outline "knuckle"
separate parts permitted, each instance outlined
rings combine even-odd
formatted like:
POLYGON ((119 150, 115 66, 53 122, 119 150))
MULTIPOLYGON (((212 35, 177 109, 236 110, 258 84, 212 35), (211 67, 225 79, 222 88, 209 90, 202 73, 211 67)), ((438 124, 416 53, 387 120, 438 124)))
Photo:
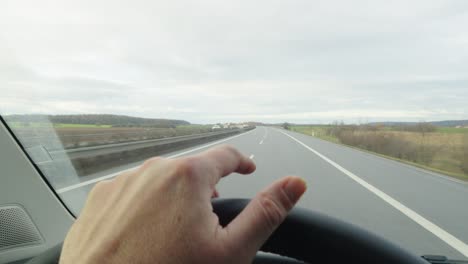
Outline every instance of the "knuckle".
POLYGON ((157 164, 159 164, 163 159, 164 158, 157 156, 159 157, 154 157, 146 160, 141 166, 141 169, 145 170, 150 168, 157 164))
POLYGON ((175 173, 176 171, 176 175, 186 177, 192 178, 195 174, 196 168, 196 163, 193 158, 184 158, 177 160, 177 162, 175 164, 176 168, 175 173))
POLYGON ((280 193, 279 191, 279 195, 278 199, 279 199, 281 204, 282 204, 285 211, 289 211, 290 210, 294 207, 295 203, 293 200, 291 200, 290 196, 287 195, 284 189, 281 189, 280 193))
POLYGON ((210 257, 213 262, 210 263, 221 263, 226 262, 226 259, 233 258, 229 255, 232 255, 232 249, 227 247, 226 244, 228 243, 220 244, 212 243, 211 242, 212 246, 206 248, 210 251, 207 252, 207 256, 211 256, 210 257))
POLYGON ((105 186, 109 184, 109 180, 105 180, 101 181, 98 181, 100 182, 96 183, 92 189, 92 192, 98 192, 104 188, 105 188, 105 186))
POLYGON ((235 155, 240 155, 240 153, 236 148, 231 145, 226 144, 222 146, 228 151, 235 155))
POLYGON ((118 185, 121 184, 125 185, 125 184, 129 178, 130 174, 128 173, 122 173, 120 174, 113 179, 113 182, 118 185))
POLYGON ((263 213, 269 228, 272 230, 276 228, 283 220, 286 214, 286 212, 284 208, 269 194, 265 192, 263 192, 259 194, 259 202, 263 213))
POLYGON ((102 193, 106 193, 108 189, 111 184, 111 180, 102 180, 95 184, 88 195, 90 199, 93 198, 102 193))
POLYGON ((220 148, 224 148, 231 151, 236 149, 232 146, 228 144, 222 144, 221 143, 220 148))

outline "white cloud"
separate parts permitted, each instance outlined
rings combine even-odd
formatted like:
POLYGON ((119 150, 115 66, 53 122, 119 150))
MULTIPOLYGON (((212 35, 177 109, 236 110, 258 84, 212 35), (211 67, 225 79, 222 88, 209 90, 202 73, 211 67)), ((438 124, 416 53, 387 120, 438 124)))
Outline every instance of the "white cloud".
POLYGON ((468 2, 435 0, 429 1, 244 1, 225 2, 215 1, 70 1, 47 0, 39 1, 7 0, 0 2, 0 110, 4 113, 112 113, 142 116, 185 119, 194 122, 214 122, 235 119, 255 119, 259 121, 329 122, 338 119, 353 121, 360 118, 379 120, 396 119, 400 120, 468 118, 466 103, 468 99, 468 34, 464 25, 468 24, 468 2))

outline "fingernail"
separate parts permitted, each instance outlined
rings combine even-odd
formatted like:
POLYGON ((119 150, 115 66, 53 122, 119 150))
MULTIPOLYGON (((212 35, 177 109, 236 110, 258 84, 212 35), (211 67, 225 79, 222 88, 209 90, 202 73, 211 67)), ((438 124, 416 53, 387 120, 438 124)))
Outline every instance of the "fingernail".
POLYGON ((307 189, 307 185, 305 181, 302 179, 298 177, 291 177, 288 181, 284 187, 284 189, 286 193, 290 199, 291 202, 296 203, 307 189))

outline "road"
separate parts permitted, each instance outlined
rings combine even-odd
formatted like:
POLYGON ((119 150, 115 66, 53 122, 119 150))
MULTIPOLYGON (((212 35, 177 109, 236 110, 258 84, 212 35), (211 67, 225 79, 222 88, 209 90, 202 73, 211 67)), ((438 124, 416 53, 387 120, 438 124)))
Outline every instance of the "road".
MULTIPOLYGON (((256 172, 247 176, 234 174, 223 179, 218 187, 221 197, 227 198, 240 197, 251 198, 269 183, 286 175, 299 175, 305 179, 309 188, 301 200, 299 206, 318 211, 350 222, 380 235, 419 255, 426 254, 438 254, 457 259, 468 259, 468 210, 465 206, 468 202, 468 184, 434 173, 364 152, 297 133, 269 127, 258 127, 252 131, 215 142, 165 155, 170 158, 197 153, 217 144, 226 143, 234 146, 247 156, 254 160, 257 166, 256 172)), ((113 177, 117 172, 137 166, 138 162, 82 178, 82 183, 58 190, 65 202, 72 207, 72 211, 78 213, 88 192, 97 181, 113 177)))

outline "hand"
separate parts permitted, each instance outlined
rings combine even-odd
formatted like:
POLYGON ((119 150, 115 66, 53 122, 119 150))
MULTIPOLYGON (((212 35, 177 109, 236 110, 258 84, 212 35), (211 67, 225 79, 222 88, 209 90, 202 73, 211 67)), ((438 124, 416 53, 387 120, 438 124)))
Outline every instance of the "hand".
POLYGON ((193 156, 176 159, 152 158, 136 170, 122 174, 111 180, 99 182, 90 192, 84 208, 70 230, 65 240, 60 260, 61 264, 76 263, 250 263, 261 246, 284 219, 306 189, 305 182, 298 177, 286 177, 275 182, 255 197, 237 218, 224 228, 219 225, 218 218, 212 211, 211 198, 215 192, 215 186, 221 177, 234 173, 251 174, 256 168, 252 160, 242 155, 233 147, 221 146, 193 156))

